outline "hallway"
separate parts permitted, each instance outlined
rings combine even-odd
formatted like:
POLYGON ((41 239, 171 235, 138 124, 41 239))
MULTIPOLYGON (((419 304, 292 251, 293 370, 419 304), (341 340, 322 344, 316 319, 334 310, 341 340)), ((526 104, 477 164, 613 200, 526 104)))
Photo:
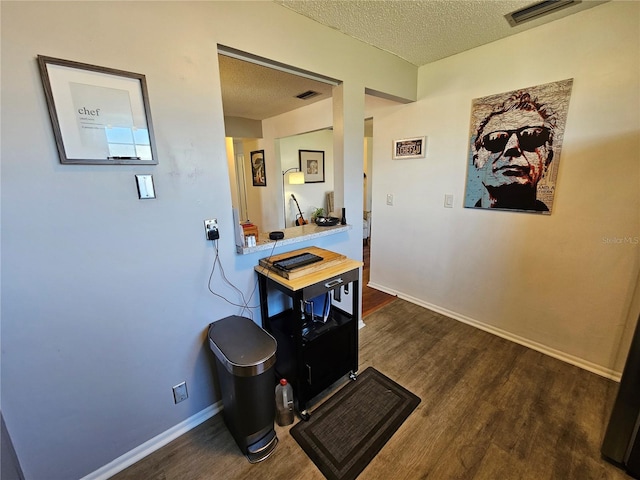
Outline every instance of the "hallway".
POLYGON ((364 264, 363 268, 362 293, 362 317, 364 318, 373 312, 394 301, 397 297, 367 286, 369 282, 370 274, 370 240, 363 247, 363 260, 364 264))

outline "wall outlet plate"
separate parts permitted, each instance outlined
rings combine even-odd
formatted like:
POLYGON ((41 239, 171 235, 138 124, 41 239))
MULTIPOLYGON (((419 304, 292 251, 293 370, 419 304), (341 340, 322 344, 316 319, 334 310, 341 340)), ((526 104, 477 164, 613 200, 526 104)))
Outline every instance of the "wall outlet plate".
POLYGON ((174 403, 179 403, 187 399, 188 397, 186 382, 183 382, 173 387, 174 403))
POLYGON ((205 233, 205 239, 210 240, 219 239, 218 224, 217 219, 209 219, 204 221, 205 233))

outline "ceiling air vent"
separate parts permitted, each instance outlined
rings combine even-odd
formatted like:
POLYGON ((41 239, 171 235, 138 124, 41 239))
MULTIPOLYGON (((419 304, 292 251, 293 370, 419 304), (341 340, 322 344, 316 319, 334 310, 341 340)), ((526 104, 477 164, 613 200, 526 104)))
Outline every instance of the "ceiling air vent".
POLYGON ((308 90, 308 91, 296 95, 296 98, 303 99, 301 100, 306 100, 316 96, 321 94, 320 93, 312 90, 308 90))
POLYGON ((504 16, 512 27, 517 26, 523 23, 557 11, 561 9, 581 3, 581 0, 547 0, 529 6, 510 13, 504 16))

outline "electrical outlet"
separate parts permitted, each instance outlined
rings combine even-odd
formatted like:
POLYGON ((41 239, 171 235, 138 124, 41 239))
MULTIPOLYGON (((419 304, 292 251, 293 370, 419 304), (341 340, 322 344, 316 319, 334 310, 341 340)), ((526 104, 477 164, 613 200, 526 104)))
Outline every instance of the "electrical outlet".
POLYGON ((209 219, 204 221, 205 233, 207 240, 215 240, 219 239, 219 233, 217 219, 209 219))
POLYGON ((175 403, 179 403, 187 399, 188 397, 186 382, 183 382, 173 387, 174 404, 175 403))
POLYGON ((386 204, 390 206, 393 206, 393 200, 394 202, 393 195, 394 194, 387 194, 386 199, 386 204))

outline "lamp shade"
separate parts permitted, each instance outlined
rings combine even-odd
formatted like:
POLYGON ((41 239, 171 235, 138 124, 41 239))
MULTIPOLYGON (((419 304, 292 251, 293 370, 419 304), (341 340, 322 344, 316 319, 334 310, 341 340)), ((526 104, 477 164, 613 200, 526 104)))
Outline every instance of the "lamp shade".
POLYGON ((288 183, 291 184, 304 184, 305 182, 304 173, 302 172, 292 172, 289 174, 288 183))

